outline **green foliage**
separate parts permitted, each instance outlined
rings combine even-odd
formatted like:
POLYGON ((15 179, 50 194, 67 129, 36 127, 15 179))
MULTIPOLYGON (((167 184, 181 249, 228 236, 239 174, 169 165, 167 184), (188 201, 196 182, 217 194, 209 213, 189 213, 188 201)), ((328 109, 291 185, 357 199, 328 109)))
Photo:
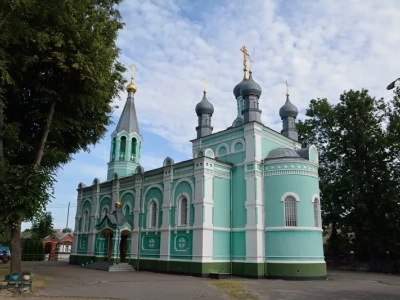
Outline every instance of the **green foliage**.
POLYGON ((382 99, 376 99, 369 96, 367 90, 357 91, 350 91, 342 93, 338 104, 332 105, 325 99, 312 100, 306 114, 309 118, 305 121, 298 124, 299 136, 305 146, 315 144, 320 149, 320 180, 322 214, 324 225, 332 227, 332 234, 329 242, 330 250, 336 254, 344 250, 354 250, 359 257, 369 257, 372 261, 380 254, 386 251, 400 254, 398 241, 400 237, 400 209, 397 197, 399 190, 398 174, 395 166, 398 166, 398 159, 395 155, 397 147, 400 143, 398 110, 399 106, 398 101, 399 89, 394 100, 388 104, 382 99))
POLYGON ((61 232, 64 233, 72 233, 72 229, 70 228, 64 228, 64 230, 63 228, 61 232))
POLYGON ((53 222, 53 218, 51 214, 52 213, 47 212, 38 217, 34 218, 32 222, 31 232, 32 234, 32 238, 35 239, 39 240, 43 239, 48 236, 54 236, 53 222))
POLYGON ((126 69, 117 61, 119 51, 115 43, 118 31, 123 26, 117 6, 122 0, 84 0, 76 1, 54 0, 6 0, 0 2, 0 197, 0 219, 6 226, 11 246, 16 252, 12 259, 12 269, 20 272, 19 251, 21 221, 31 220, 42 212, 52 195, 53 175, 60 166, 70 161, 71 155, 82 150, 88 151, 90 145, 97 143, 104 134, 111 121, 112 101, 125 84, 122 74, 126 69))

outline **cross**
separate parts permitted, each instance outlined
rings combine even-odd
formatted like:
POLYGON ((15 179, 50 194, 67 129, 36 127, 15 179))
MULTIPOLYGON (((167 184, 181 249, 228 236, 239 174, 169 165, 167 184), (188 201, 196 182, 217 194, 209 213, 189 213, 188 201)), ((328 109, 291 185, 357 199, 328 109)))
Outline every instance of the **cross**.
POLYGON ((285 81, 286 87, 286 95, 289 96, 289 86, 290 86, 287 80, 285 81))
POLYGON ((250 61, 250 66, 249 70, 252 71, 253 62, 254 62, 251 57, 252 56, 248 55, 249 63, 250 61))
POLYGON ((131 78, 133 81, 135 73, 137 70, 138 70, 135 64, 133 64, 130 66, 131 74, 131 78))
POLYGON ((242 48, 240 48, 241 52, 243 52, 243 62, 244 70, 247 70, 247 62, 248 52, 246 46, 242 46, 242 48))
POLYGON ((203 92, 206 93, 207 89, 207 82, 208 84, 207 79, 203 78, 202 80, 203 84, 203 92))

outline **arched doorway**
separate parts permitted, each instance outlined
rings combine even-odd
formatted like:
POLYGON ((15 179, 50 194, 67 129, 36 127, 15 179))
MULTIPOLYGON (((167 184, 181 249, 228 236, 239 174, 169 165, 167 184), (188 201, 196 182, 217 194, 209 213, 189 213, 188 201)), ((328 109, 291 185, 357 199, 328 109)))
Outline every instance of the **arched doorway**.
POLYGON ((128 237, 130 233, 130 231, 128 230, 123 230, 121 233, 121 238, 119 247, 120 257, 120 262, 124 262, 126 261, 126 257, 128 242, 128 237))
POLYGON ((113 232, 111 229, 107 228, 106 228, 101 231, 101 234, 106 237, 107 253, 106 254, 105 260, 111 262, 112 253, 113 247, 113 232))

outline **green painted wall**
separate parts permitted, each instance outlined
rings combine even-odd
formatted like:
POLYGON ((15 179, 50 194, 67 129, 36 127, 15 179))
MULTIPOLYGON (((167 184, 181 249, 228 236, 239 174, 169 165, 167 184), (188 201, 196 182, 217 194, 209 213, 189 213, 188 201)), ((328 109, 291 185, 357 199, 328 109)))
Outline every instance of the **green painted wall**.
POLYGON ((133 223, 133 214, 127 214, 126 207, 128 205, 130 206, 129 210, 133 209, 135 206, 135 201, 134 197, 132 193, 128 192, 122 196, 121 200, 123 212, 125 216, 128 220, 128 222, 132 227, 133 223))
POLYGON ((326 264, 324 263, 313 264, 301 263, 294 264, 274 263, 267 263, 267 271, 268 277, 272 278, 293 279, 325 279, 327 275, 326 264))
POLYGON ((222 231, 214 230, 213 233, 213 260, 230 260, 230 253, 231 249, 230 248, 231 232, 229 231, 222 231))
POLYGON ((232 260, 245 260, 246 258, 246 239, 245 232, 235 232, 235 230, 232 234, 233 243, 232 246, 232 260))
POLYGON ((322 232, 314 231, 308 231, 292 230, 290 231, 267 231, 265 234, 265 242, 266 256, 268 261, 272 260, 277 261, 324 261, 323 250, 322 232))
POLYGON ((222 178, 214 177, 213 180, 213 199, 214 203, 213 208, 213 223, 214 227, 221 227, 230 228, 230 219, 231 215, 230 208, 230 180, 222 178))
MULTIPOLYGON (((296 203, 298 227, 314 227, 314 213, 312 199, 313 194, 319 194, 319 183, 317 178, 309 176, 299 175, 281 175, 279 176, 270 176, 264 177, 265 207, 265 227, 278 227, 285 226, 284 215, 284 204, 281 198, 286 192, 293 192, 298 195, 300 200, 296 203)), ((295 165, 299 165, 296 162, 295 165)), ((301 164, 303 166, 307 164, 301 164)))
POLYGON ((109 213, 112 209, 111 200, 109 197, 106 197, 102 199, 100 203, 100 208, 99 213, 101 217, 103 210, 106 206, 107 206, 109 210, 109 213))
POLYGON ((233 228, 244 228, 246 223, 245 215, 246 215, 245 209, 246 193, 246 189, 244 173, 244 166, 238 166, 232 171, 233 175, 232 177, 233 182, 232 186, 233 206, 233 228))
POLYGON ((142 232, 141 235, 140 256, 140 257, 154 259, 158 259, 160 256, 160 233, 154 232, 142 232))
POLYGON ((158 204, 157 208, 158 212, 158 228, 160 228, 162 224, 162 213, 161 209, 163 201, 162 191, 159 188, 155 187, 150 188, 147 192, 148 187, 144 189, 146 194, 144 204, 145 213, 143 217, 142 218, 143 224, 141 225, 145 225, 147 227, 148 222, 147 218, 150 217, 149 212, 148 214, 149 204, 150 200, 154 198, 157 199, 158 204))
POLYGON ((192 259, 193 247, 193 233, 191 230, 187 232, 186 230, 180 230, 176 231, 176 233, 173 231, 170 232, 170 251, 171 259, 190 260, 192 259))
POLYGON ((86 254, 88 249, 88 235, 84 234, 82 234, 78 236, 78 240, 77 251, 78 254, 86 254))
MULTIPOLYGON (((185 194, 189 195, 188 196, 189 214, 189 225, 193 227, 194 219, 194 208, 192 204, 193 203, 192 194, 192 190, 191 185, 187 182, 189 181, 193 183, 194 182, 194 178, 195 177, 191 176, 187 179, 188 181, 184 181, 180 182, 176 187, 175 192, 172 199, 173 203, 173 206, 176 207, 176 210, 174 209, 171 210, 171 215, 170 224, 171 226, 175 226, 175 221, 176 219, 174 214, 179 213, 178 206, 178 200, 185 194)), ((174 181, 176 185, 176 182, 180 179, 174 181)))

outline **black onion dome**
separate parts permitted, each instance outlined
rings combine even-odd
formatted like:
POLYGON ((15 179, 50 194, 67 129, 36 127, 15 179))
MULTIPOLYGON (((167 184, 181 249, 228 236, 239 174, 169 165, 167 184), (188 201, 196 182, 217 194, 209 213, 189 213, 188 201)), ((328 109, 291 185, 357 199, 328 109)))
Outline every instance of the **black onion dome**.
POLYGON ((208 100, 206 96, 206 95, 205 91, 202 99, 196 106, 195 110, 197 115, 204 114, 208 114, 212 115, 214 111, 214 106, 208 100))
POLYGON ((241 90, 243 85, 247 80, 245 77, 241 82, 236 85, 233 90, 233 93, 236 99, 240 96, 241 90))
POLYGON ((253 80, 252 76, 252 72, 249 72, 249 79, 244 82, 241 87, 241 92, 242 97, 246 95, 255 95, 259 97, 261 95, 262 91, 261 86, 253 80))
POLYGON ((287 98, 285 104, 280 108, 279 113, 279 114, 281 118, 288 117, 297 117, 298 113, 298 108, 289 100, 289 96, 287 94, 287 98))

